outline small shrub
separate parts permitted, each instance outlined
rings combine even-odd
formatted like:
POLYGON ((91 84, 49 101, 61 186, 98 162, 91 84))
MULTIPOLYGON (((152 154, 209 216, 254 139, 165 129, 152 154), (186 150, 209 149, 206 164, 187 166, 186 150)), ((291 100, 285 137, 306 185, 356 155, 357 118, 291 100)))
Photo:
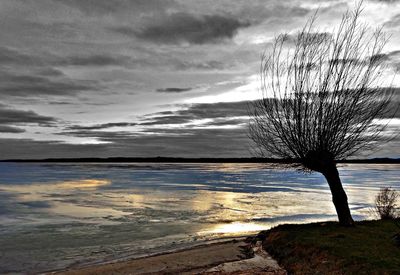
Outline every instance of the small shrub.
POLYGON ((400 194, 395 190, 389 187, 384 187, 386 188, 381 188, 375 199, 375 210, 381 219, 394 219, 398 217, 397 201, 400 196, 400 194))

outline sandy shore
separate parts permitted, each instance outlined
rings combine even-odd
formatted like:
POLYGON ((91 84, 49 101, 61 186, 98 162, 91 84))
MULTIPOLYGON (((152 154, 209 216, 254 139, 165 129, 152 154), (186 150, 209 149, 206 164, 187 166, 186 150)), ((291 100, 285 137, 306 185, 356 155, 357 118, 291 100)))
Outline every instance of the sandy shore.
POLYGON ((266 252, 262 250, 259 242, 255 244, 241 239, 236 240, 226 241, 194 247, 190 249, 136 259, 98 265, 49 273, 53 274, 78 275, 95 274, 280 274, 287 274, 266 252))

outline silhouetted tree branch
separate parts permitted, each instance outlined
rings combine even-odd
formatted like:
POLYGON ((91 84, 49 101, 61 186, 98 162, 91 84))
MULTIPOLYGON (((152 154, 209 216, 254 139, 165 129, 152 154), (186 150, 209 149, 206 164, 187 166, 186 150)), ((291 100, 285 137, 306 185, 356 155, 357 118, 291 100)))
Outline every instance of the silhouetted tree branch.
POLYGON ((249 133, 255 144, 256 153, 261 156, 298 159, 304 169, 320 172, 327 178, 340 223, 344 225, 352 225, 353 221, 348 205, 346 193, 343 189, 336 166, 336 160, 354 155, 363 149, 371 148, 376 144, 377 138, 386 125, 379 124, 376 119, 385 114, 392 95, 390 87, 383 90, 380 86, 382 78, 383 59, 381 53, 388 39, 381 28, 371 31, 368 26, 360 23, 359 19, 362 9, 360 3, 354 11, 345 13, 337 29, 331 32, 318 33, 313 30, 316 16, 312 17, 300 32, 294 36, 286 34, 276 37, 271 50, 263 54, 261 65, 261 86, 264 98, 254 103, 249 133))

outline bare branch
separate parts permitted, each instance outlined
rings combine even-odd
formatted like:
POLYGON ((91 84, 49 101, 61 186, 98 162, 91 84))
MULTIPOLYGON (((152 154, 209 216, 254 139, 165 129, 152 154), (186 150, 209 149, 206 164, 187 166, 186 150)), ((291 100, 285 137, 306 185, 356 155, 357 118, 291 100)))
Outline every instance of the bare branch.
POLYGON ((320 33, 314 30, 316 15, 311 18, 300 32, 294 36, 284 34, 276 37, 271 50, 263 53, 260 67, 262 99, 254 103, 251 114, 252 118, 249 128, 249 135, 256 145, 260 156, 300 159, 307 169, 307 156, 312 152, 323 152, 329 154, 335 160, 346 158, 375 145, 377 138, 384 127, 376 123, 376 119, 384 115, 393 94, 388 88, 383 94, 381 90, 383 65, 382 52, 388 38, 381 28, 373 30, 358 21, 363 8, 360 3, 353 12, 346 12, 336 30, 320 33))

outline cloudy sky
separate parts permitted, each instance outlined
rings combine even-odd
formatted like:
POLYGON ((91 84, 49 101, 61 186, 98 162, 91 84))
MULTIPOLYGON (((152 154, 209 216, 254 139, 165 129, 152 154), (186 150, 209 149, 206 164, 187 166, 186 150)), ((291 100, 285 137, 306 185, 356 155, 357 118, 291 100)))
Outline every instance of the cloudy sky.
MULTIPOLYGON (((247 103, 260 97, 259 74, 260 56, 275 36, 284 32, 295 33, 318 8, 319 14, 317 25, 322 32, 339 22, 342 13, 354 5, 355 1, 238 0, 4 0, 0 0, 0 159, 13 158, 140 156, 144 157, 165 156, 198 157, 248 157, 250 142, 247 137, 247 103)), ((400 70, 400 1, 364 1, 363 20, 374 26, 382 23, 391 38, 385 49, 385 59, 393 73, 400 70)), ((372 156, 400 157, 400 142, 396 139, 384 146, 372 156)), ((389 131, 399 132, 400 121, 397 117, 390 124, 389 131)), ((400 87, 396 76, 393 84, 400 87)))

